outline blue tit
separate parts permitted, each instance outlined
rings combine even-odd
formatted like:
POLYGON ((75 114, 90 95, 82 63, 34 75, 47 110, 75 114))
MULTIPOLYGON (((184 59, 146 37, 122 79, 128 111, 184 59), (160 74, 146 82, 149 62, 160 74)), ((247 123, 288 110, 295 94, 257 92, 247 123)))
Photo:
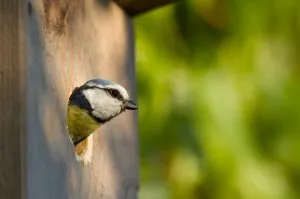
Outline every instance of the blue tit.
POLYGON ((94 79, 87 82, 81 86, 74 89, 69 99, 67 114, 67 124, 71 140, 75 146, 84 140, 94 132, 99 127, 126 110, 134 110, 138 109, 137 105, 132 101, 129 98, 127 91, 121 86, 113 82, 106 80, 98 79, 94 79))

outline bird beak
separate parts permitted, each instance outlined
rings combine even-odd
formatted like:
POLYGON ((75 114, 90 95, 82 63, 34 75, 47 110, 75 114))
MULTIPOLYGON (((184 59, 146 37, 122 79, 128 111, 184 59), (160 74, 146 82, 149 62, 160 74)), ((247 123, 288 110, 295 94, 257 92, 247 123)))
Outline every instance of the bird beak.
POLYGON ((137 106, 133 101, 129 100, 125 102, 125 109, 128 110, 135 110, 139 108, 137 106))

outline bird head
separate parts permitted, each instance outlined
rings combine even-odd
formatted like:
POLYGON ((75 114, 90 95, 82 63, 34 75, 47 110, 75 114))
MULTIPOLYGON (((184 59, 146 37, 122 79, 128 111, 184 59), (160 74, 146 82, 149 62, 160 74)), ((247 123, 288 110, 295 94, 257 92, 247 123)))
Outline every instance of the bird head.
POLYGON ((81 86, 74 89, 70 97, 69 101, 69 105, 76 105, 81 109, 85 110, 97 121, 102 124, 108 121, 121 113, 126 110, 134 110, 138 109, 137 105, 130 99, 128 94, 126 90, 120 85, 110 81, 101 79, 94 79, 87 82, 81 86))

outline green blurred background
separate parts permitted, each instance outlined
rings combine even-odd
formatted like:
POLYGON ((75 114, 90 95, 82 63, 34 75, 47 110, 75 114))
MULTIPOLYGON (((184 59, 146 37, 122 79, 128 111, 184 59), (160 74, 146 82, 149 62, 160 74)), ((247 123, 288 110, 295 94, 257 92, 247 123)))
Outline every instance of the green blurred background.
POLYGON ((141 164, 141 180, 140 199, 289 199, 300 198, 300 53, 300 0, 186 0, 137 17, 135 23, 139 103, 140 107, 139 116, 141 164))

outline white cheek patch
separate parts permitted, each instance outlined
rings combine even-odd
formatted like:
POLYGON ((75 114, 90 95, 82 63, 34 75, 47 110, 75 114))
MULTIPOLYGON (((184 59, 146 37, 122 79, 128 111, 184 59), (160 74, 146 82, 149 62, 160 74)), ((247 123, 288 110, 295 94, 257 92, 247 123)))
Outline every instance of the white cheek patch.
POLYGON ((113 98, 103 90, 101 89, 90 89, 83 91, 85 96, 90 103, 93 110, 93 114, 99 118, 103 120, 106 120, 111 118, 115 116, 121 112, 121 108, 122 102, 117 99, 113 98))

